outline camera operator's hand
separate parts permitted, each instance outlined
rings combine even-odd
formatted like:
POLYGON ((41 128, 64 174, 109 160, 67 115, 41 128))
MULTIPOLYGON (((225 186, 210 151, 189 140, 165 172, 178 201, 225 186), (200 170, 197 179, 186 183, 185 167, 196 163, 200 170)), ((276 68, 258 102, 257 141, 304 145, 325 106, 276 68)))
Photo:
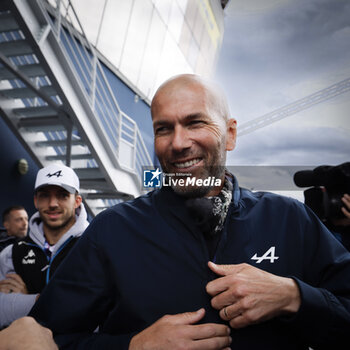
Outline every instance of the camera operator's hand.
POLYGON ((345 217, 339 218, 331 219, 331 223, 336 226, 339 227, 346 227, 350 226, 350 195, 345 193, 341 199, 344 205, 345 206, 341 207, 341 210, 345 217))
MULTIPOLYGON (((342 198, 342 202, 344 203, 344 207, 341 208, 342 211, 346 217, 347 218, 350 220, 350 195, 348 194, 344 194, 344 196, 342 198)), ((350 221, 349 224, 350 226, 350 221)))

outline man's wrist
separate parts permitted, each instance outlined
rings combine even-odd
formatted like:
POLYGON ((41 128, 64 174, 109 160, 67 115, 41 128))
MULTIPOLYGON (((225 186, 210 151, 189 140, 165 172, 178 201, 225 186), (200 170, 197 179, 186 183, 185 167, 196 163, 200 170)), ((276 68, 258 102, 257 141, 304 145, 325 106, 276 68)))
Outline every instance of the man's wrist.
POLYGON ((285 278, 285 289, 287 294, 288 300, 285 307, 283 308, 283 312, 288 313, 294 313, 298 312, 299 309, 301 304, 301 300, 300 291, 297 283, 294 279, 290 278, 285 278))

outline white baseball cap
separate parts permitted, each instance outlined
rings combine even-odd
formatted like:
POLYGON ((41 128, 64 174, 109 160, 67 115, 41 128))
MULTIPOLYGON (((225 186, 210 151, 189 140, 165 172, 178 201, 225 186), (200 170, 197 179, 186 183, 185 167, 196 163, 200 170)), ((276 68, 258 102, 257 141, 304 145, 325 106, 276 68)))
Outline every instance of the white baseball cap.
POLYGON ((75 194, 73 193, 79 192, 80 182, 79 184, 79 179, 74 170, 64 165, 60 164, 52 164, 39 170, 37 174, 35 185, 35 191, 44 186, 54 185, 59 186, 63 188, 69 192, 75 194))

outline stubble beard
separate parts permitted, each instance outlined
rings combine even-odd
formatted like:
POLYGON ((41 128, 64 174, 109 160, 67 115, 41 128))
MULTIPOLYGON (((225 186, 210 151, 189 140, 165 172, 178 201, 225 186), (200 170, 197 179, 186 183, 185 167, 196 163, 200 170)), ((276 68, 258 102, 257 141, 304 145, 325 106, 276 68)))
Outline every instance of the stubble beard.
POLYGON ((74 218, 74 214, 72 214, 60 224, 56 225, 51 223, 50 221, 43 217, 42 218, 43 223, 49 230, 53 232, 57 232, 64 231, 64 229, 68 229, 66 230, 67 232, 69 228, 73 226, 75 222, 74 218))
MULTIPOLYGON (((225 164, 226 158, 220 150, 214 155, 212 163, 217 163, 213 165, 205 165, 200 169, 197 175, 194 175, 195 178, 204 180, 210 178, 219 179, 223 182, 225 171, 225 165, 218 165, 221 164, 225 164)), ((203 197, 207 196, 210 191, 213 190, 214 186, 199 186, 195 185, 185 186, 180 186, 175 184, 171 181, 171 187, 175 193, 181 196, 188 198, 196 198, 203 197)), ((173 179, 183 179, 186 181, 187 176, 174 176, 173 179)), ((171 171, 168 171, 166 165, 164 168, 162 164, 163 171, 166 173, 171 173, 171 171)))

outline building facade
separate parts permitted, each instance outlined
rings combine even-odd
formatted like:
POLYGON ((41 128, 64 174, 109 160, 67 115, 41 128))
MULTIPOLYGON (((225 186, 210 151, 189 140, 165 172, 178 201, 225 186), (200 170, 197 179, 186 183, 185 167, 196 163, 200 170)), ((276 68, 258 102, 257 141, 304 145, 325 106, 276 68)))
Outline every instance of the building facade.
POLYGON ((210 77, 215 66, 221 46, 223 35, 223 10, 221 2, 217 0, 132 0, 127 1, 113 0, 72 0, 74 6, 89 39, 94 45, 121 74, 134 86, 139 90, 144 98, 151 99, 157 87, 165 80, 171 76, 182 73, 194 73, 210 77))
POLYGON ((6 152, 6 145, 2 145, 0 164, 5 171, 0 175, 2 186, 0 200, 0 210, 11 204, 24 204, 28 206, 32 199, 35 176, 38 169, 53 162, 62 162, 74 168, 80 178, 83 198, 92 216, 119 201, 133 198, 142 193, 142 167, 157 164, 153 148, 153 133, 149 110, 149 103, 158 85, 172 75, 182 73, 195 73, 210 77, 220 50, 223 33, 223 4, 217 0, 94 0, 3 0, 0 6, 0 112, 2 119, 0 126, 0 139, 11 143, 11 152, 6 152), (27 159, 30 171, 22 175, 16 172, 19 158, 27 159))

